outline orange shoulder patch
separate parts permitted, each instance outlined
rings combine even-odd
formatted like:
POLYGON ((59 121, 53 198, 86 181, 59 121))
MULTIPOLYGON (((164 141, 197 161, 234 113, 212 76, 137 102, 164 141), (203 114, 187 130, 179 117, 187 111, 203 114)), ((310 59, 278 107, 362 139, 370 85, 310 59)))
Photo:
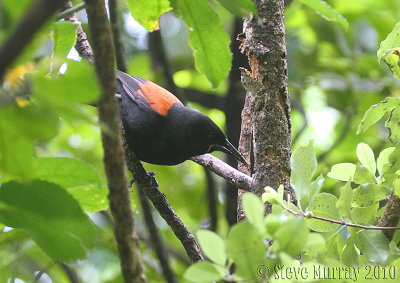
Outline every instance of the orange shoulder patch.
POLYGON ((165 89, 150 81, 146 81, 145 84, 139 84, 140 90, 137 91, 137 94, 144 98, 150 105, 151 108, 158 113, 163 116, 167 115, 169 110, 173 105, 177 103, 182 104, 177 97, 176 97, 171 93, 165 89))

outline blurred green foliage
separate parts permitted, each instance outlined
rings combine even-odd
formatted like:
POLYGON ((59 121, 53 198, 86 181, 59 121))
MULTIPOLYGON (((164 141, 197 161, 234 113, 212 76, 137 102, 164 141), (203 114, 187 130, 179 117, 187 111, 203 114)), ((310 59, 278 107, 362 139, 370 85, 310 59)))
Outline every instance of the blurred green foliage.
MULTIPOLYGON (((102 160, 103 156, 96 108, 92 105, 99 93, 93 68, 73 52, 69 52, 74 42, 76 25, 60 22, 50 22, 40 31, 7 73, 0 94, 0 229, 0 283, 15 277, 29 283, 41 271, 54 282, 68 282, 65 267, 54 259, 67 260, 83 282, 122 282, 117 251, 107 210, 106 183, 102 160), (56 248, 54 241, 69 243, 56 248), (49 191, 38 190, 38 184, 49 191)), ((331 0, 319 10, 312 5, 313 1, 293 0, 286 9, 285 15, 289 73, 289 90, 293 100, 292 118, 294 149, 314 138, 315 159, 308 154, 313 151, 303 146, 293 157, 303 161, 306 154, 312 160, 308 167, 300 166, 303 171, 295 171, 291 180, 300 196, 300 208, 304 210, 316 204, 329 205, 332 209, 322 211, 334 219, 341 215, 358 223, 371 224, 383 213, 376 200, 385 197, 388 191, 376 189, 395 179, 393 169, 397 167, 398 148, 389 150, 394 144, 388 139, 389 131, 381 118, 387 118, 391 109, 363 116, 370 107, 388 97, 397 105, 400 84, 385 64, 379 64, 376 57, 379 45, 395 27, 400 9, 400 2, 393 0, 331 0), (372 177, 377 186, 365 185, 372 177), (352 183, 340 183, 333 179, 348 181, 350 175, 352 183), (370 146, 371 150, 358 145, 362 142, 370 146), (362 120, 367 122, 362 126, 356 131, 362 120), (370 164, 376 164, 377 173, 370 164)), ((209 226, 210 220, 204 172, 200 166, 188 161, 175 167, 144 165, 148 171, 154 171, 162 190, 181 219, 201 242, 219 243, 217 248, 205 249, 206 255, 217 264, 202 263, 212 280, 224 277, 228 267, 223 261, 238 263, 234 279, 260 280, 257 262, 262 261, 267 265, 279 262, 289 266, 296 266, 295 256, 302 249, 305 267, 325 257, 327 266, 337 263, 352 266, 367 262, 393 262, 398 256, 399 250, 385 240, 380 232, 334 231, 310 234, 308 230, 326 231, 337 226, 305 222, 293 217, 279 217, 282 197, 279 191, 270 201, 275 203, 273 210, 276 214, 263 218, 260 208, 262 204, 252 197, 246 197, 245 211, 249 222, 243 222, 230 230, 224 216, 225 195, 220 188, 218 194, 218 236, 196 231, 209 226), (266 258, 263 243, 266 236, 275 240, 272 248, 274 259, 266 258), (246 269, 242 265, 242 261, 250 263, 246 269), (256 245, 248 247, 250 238, 256 245), (371 248, 370 241, 380 245, 371 248)), ((189 2, 200 13, 189 19, 183 10, 183 20, 170 12, 161 16, 159 25, 175 83, 180 87, 191 88, 225 97, 229 84, 227 78, 230 62, 228 34, 232 33, 234 16, 226 10, 229 1, 197 1, 189 2), (196 21, 204 22, 201 11, 211 11, 211 20, 198 30, 192 28, 196 21), (218 65, 198 65, 200 52, 212 57, 209 61, 218 65), (202 43, 204 28, 214 32, 205 36, 212 42, 202 43), (191 49, 200 50, 193 56, 191 49)), ((123 39, 130 73, 166 85, 162 71, 153 67, 152 59, 147 49, 147 32, 133 18, 149 29, 154 29, 159 14, 169 9, 166 0, 164 8, 150 11, 137 4, 144 1, 121 1, 123 13, 123 39), (147 24, 140 16, 153 17, 147 24), (155 13, 143 14, 139 8, 155 13)), ((146 275, 150 282, 163 282, 160 265, 150 246, 137 195, 134 188, 131 197, 137 227, 143 239, 141 247, 146 275)), ((179 258, 185 255, 182 246, 158 214, 153 216, 166 245, 171 251, 170 263, 180 282, 185 282, 203 269, 187 271, 187 263, 179 258)), ((2 0, 0 4, 0 45, 4 42, 32 1, 2 0)), ((191 103, 190 107, 198 109, 209 116, 223 128, 226 122, 223 112, 191 103)), ((231 7, 231 12, 241 16, 254 9, 249 1, 233 1, 244 5, 231 7)), ((77 16, 87 30, 85 12, 81 11, 77 16)), ((391 130, 392 141, 398 141, 394 125, 387 125, 391 130)), ((171 1, 171 6, 178 10, 185 0, 171 1)), ((215 178, 219 189, 223 180, 215 178)))

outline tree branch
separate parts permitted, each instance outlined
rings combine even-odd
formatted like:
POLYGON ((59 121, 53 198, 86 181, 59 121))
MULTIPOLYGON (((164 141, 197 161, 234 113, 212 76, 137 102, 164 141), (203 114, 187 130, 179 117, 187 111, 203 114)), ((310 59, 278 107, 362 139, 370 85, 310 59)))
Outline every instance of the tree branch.
MULTIPOLYGON (((79 25, 77 31, 77 40, 75 44, 75 47, 79 55, 88 60, 89 62, 94 63, 94 56, 86 34, 83 30, 77 17, 75 13, 73 13, 69 15, 64 19, 67 21, 75 23, 79 23, 79 25)), ((65 6, 64 8, 67 10, 72 8, 73 6, 71 1, 68 1, 65 6)))
POLYGON ((66 0, 41 0, 34 3, 32 7, 30 7, 9 37, 0 49, 0 81, 1 81, 8 67, 17 57, 28 44, 31 40, 33 36, 56 11, 62 8, 66 0))
POLYGON ((136 183, 140 190, 144 191, 144 192, 151 201, 161 216, 167 223, 169 225, 176 236, 181 242, 185 249, 192 263, 203 260, 203 256, 201 254, 200 249, 194 237, 176 214, 163 193, 158 188, 158 184, 154 177, 148 174, 147 173, 140 162, 133 153, 125 142, 125 150, 127 157, 128 170, 133 173, 136 183))
POLYGON ((240 172, 224 162, 217 158, 209 154, 205 154, 198 156, 192 157, 191 160, 205 167, 216 174, 233 184, 236 188, 241 189, 247 191, 251 191, 253 179, 245 174, 240 172))
MULTIPOLYGON (((255 0, 259 17, 251 16, 250 20, 244 20, 244 34, 241 35, 242 41, 242 51, 248 56, 251 72, 246 70, 242 71, 242 81, 247 91, 250 95, 250 99, 254 164, 253 184, 252 191, 261 197, 265 186, 278 187, 282 184, 286 188, 290 188, 290 179, 291 131, 290 109, 288 87, 287 54, 285 40, 284 11, 284 0, 255 0)), ((291 199, 295 199, 295 195, 293 194, 291 199)))
POLYGON ((115 134, 106 133, 102 127, 102 137, 104 152, 104 161, 109 190, 109 197, 110 207, 114 220, 114 232, 118 245, 121 261, 122 272, 126 282, 146 282, 140 256, 139 239, 135 229, 133 217, 131 211, 130 197, 127 187, 127 181, 125 171, 125 158, 121 138, 120 124, 118 106, 118 102, 114 95, 115 91, 114 62, 113 50, 111 42, 111 33, 107 17, 107 13, 103 0, 86 0, 89 27, 93 41, 93 49, 95 57, 95 64, 99 81, 102 88, 102 94, 98 103, 100 123, 113 130, 115 134))
POLYGON ((71 3, 71 7, 64 10, 56 16, 56 20, 60 20, 66 18, 67 18, 73 15, 77 12, 85 8, 85 3, 81 3, 76 5, 77 6, 72 6, 72 2, 70 1, 67 2, 71 3))
POLYGON ((292 214, 296 216, 303 216, 303 217, 315 219, 332 223, 341 225, 346 226, 364 229, 369 230, 380 230, 384 231, 391 230, 400 230, 400 227, 390 227, 370 226, 360 225, 346 222, 342 221, 339 221, 322 217, 317 216, 313 216, 309 217, 306 213, 302 212, 297 212, 287 207, 284 207, 285 210, 292 214))

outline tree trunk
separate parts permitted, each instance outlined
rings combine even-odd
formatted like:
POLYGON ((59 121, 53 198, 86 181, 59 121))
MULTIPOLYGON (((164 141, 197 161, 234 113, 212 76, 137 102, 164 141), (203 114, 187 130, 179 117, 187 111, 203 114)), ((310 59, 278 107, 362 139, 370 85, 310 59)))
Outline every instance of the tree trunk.
MULTIPOLYGON (((241 34, 242 44, 242 50, 248 57, 251 72, 242 68, 242 81, 246 89, 250 110, 251 132, 251 147, 245 145, 248 132, 242 131, 241 149, 247 148, 247 152, 242 153, 252 155, 253 192, 259 196, 263 194, 266 185, 277 189, 282 183, 286 190, 290 189, 291 122, 290 117, 290 109, 288 89, 284 18, 284 0, 255 0, 259 17, 252 16, 250 20, 244 20, 243 34, 241 34)), ((239 219, 243 216, 239 206, 239 219)))

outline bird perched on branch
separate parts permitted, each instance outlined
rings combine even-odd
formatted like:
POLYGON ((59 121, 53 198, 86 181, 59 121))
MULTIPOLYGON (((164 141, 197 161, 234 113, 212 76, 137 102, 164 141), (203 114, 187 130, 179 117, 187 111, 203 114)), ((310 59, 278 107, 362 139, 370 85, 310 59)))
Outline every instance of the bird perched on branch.
POLYGON ((128 144, 140 160, 153 164, 166 165, 176 165, 194 156, 217 151, 221 151, 233 156, 239 161, 246 164, 245 160, 229 141, 219 127, 207 116, 199 112, 186 107, 169 91, 148 80, 132 76, 120 71, 114 71, 117 78, 117 96, 120 101, 120 114, 128 144))

